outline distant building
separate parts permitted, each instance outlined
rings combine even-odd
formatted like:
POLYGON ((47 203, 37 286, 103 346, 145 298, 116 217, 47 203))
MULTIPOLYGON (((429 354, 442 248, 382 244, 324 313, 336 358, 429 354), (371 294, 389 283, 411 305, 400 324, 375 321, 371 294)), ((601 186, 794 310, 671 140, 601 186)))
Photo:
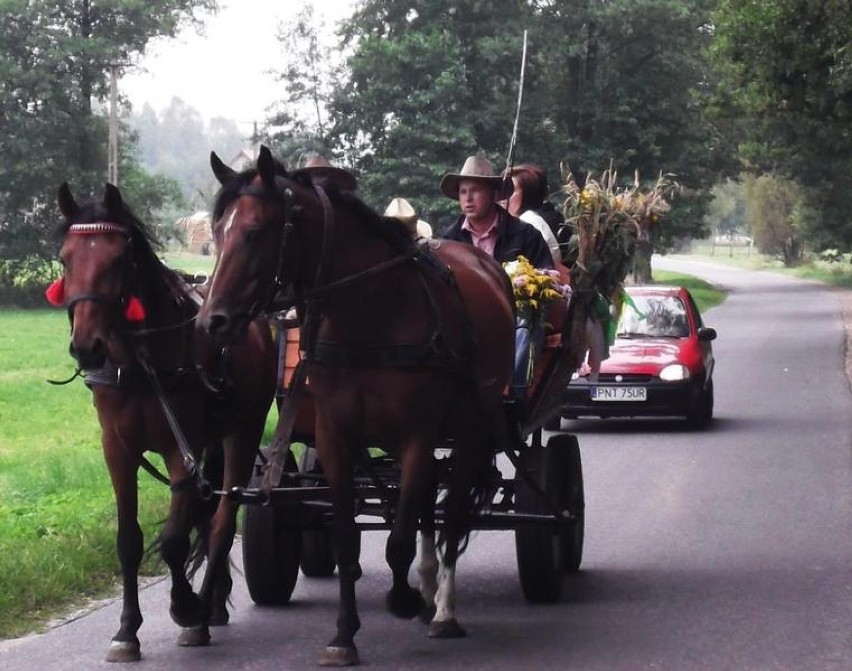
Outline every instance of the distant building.
POLYGON ((211 220, 210 214, 205 211, 199 211, 189 216, 179 219, 176 223, 179 230, 183 233, 186 243, 186 249, 191 253, 210 255, 214 253, 214 241, 212 233, 211 220))
POLYGON ((230 160, 228 164, 233 170, 241 171, 254 166, 257 160, 259 152, 258 148, 253 147, 248 149, 244 148, 239 150, 230 160))

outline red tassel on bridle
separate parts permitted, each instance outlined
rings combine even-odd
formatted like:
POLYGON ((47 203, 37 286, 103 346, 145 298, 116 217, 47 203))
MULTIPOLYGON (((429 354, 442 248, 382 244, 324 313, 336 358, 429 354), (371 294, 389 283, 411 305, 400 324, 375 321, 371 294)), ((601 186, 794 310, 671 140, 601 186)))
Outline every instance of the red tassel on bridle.
POLYGON ((126 320, 130 322, 138 322, 143 321, 146 317, 146 313, 144 307, 139 299, 135 296, 131 295, 127 303, 124 314, 126 320))
POLYGON ((60 277, 49 285, 46 290, 45 293, 46 300, 53 306, 60 307, 64 304, 65 296, 64 277, 60 277))
MULTIPOLYGON (((60 277, 49 285, 45 291, 46 300, 52 305, 58 307, 64 306, 66 298, 65 294, 64 277, 60 277)), ((142 322, 146 317, 146 312, 144 307, 139 299, 135 295, 131 295, 128 299, 125 307, 124 314, 125 319, 130 322, 142 322)), ((87 295, 84 297, 93 300, 97 298, 91 295, 87 295)))

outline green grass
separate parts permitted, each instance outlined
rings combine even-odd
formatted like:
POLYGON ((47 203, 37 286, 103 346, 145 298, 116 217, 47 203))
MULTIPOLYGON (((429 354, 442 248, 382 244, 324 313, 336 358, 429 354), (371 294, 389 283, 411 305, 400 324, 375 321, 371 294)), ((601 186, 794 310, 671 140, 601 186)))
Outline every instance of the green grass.
POLYGON ((693 276, 667 271, 653 270, 654 284, 683 286, 690 291, 701 313, 714 306, 722 303, 726 296, 725 292, 715 288, 712 284, 693 276))
MULTIPOLYGON (((99 596, 114 588, 116 575, 114 506, 110 482, 101 456, 99 428, 89 392, 78 379, 66 386, 50 386, 45 380, 67 378, 74 370, 67 350, 68 322, 64 312, 50 310, 16 311, 4 310, 0 315, 0 519, 0 637, 8 637, 30 631, 84 596, 99 596)), ((145 478, 140 484, 140 518, 149 538, 153 538, 156 522, 165 515, 168 490, 145 478)))
MULTIPOLYGON (((46 379, 67 379, 75 369, 67 350, 69 327, 64 310, 3 310, 0 314, 0 639, 36 630, 56 615, 90 597, 99 597, 116 592, 119 570, 115 550, 116 525, 113 493, 100 449, 100 431, 90 393, 79 378, 64 386, 49 385, 46 379)), ((147 541, 153 540, 167 510, 169 490, 140 471, 140 521, 147 541)), ((152 558, 143 566, 142 575, 160 573, 162 569, 152 558)), ((274 427, 272 411, 267 428, 267 441, 274 427)), ((163 467, 154 454, 151 461, 163 467)))
POLYGON ((732 266, 756 270, 767 270, 792 276, 815 280, 841 287, 852 287, 852 264, 843 260, 831 262, 811 257, 807 258, 794 267, 786 267, 780 259, 766 256, 753 249, 751 250, 745 247, 729 247, 717 246, 713 248, 708 241, 695 241, 687 256, 732 266))

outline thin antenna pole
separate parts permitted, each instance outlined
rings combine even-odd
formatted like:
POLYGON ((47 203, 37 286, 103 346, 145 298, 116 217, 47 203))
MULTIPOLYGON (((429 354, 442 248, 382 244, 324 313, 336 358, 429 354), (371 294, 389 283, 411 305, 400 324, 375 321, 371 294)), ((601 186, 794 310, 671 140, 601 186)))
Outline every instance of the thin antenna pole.
POLYGON ((109 121, 108 144, 108 170, 107 181, 115 186, 118 186, 118 87, 117 66, 113 63, 110 67, 110 102, 109 121))
POLYGON ((513 128, 506 164, 506 174, 510 173, 513 165, 514 153, 517 137, 518 127, 523 95, 527 49, 527 39, 528 31, 524 29, 523 38, 523 45, 518 94, 516 113, 514 121, 513 128))

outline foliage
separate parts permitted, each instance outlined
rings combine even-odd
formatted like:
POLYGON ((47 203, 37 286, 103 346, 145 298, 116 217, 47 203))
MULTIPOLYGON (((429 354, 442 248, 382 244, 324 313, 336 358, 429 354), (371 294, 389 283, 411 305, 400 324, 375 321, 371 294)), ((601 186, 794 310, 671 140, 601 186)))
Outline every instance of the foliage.
POLYGON ((523 27, 529 29, 529 50, 516 160, 541 164, 550 175, 560 175, 560 164, 567 160, 573 170, 584 171, 613 159, 620 170, 630 173, 637 169, 644 174, 675 173, 685 188, 672 213, 672 224, 656 239, 659 245, 701 230, 707 190, 727 166, 727 145, 701 112, 710 79, 705 60, 705 47, 712 35, 707 27, 711 2, 700 0, 587 0, 580 3, 436 0, 367 0, 344 26, 343 37, 353 52, 348 61, 349 79, 333 96, 333 141, 359 172, 364 197, 372 203, 383 203, 395 196, 406 196, 425 217, 441 220, 457 212, 457 205, 438 196, 437 186, 443 173, 457 170, 467 156, 481 150, 499 166, 506 158, 517 94, 523 27))
POLYGON ((846 215, 852 207, 852 133, 848 132, 852 108, 852 6, 846 2, 810 2, 806 0, 775 0, 769 3, 722 0, 714 17, 716 38, 712 49, 713 63, 722 83, 714 98, 714 117, 736 135, 744 167, 755 174, 772 173, 797 182, 805 188, 801 193, 807 213, 801 224, 811 247, 818 250, 829 246, 852 247, 852 220, 846 215))
MULTIPOLYGON (((100 104, 106 99, 110 64, 126 64, 142 51, 150 38, 159 35, 174 35, 181 21, 194 20, 195 10, 215 8, 215 0, 157 0, 153 2, 86 0, 58 3, 41 0, 4 0, 0 5, 0 101, 4 132, 0 136, 0 153, 5 157, 0 167, 0 258, 5 262, 0 280, 8 289, 10 278, 33 272, 56 252, 55 239, 49 234, 54 225, 56 188, 66 180, 80 193, 93 192, 103 188, 107 162, 107 122, 100 104)), ((134 161, 128 152, 122 157, 125 165, 134 161)), ((134 194, 126 194, 130 202, 136 202, 134 194)))
POLYGON ((788 266, 796 264, 801 260, 803 248, 800 230, 803 217, 801 190, 795 182, 770 175, 763 175, 759 177, 746 178, 743 183, 746 200, 746 217, 757 247, 762 253, 780 258, 788 266))
POLYGON ((339 85, 342 75, 339 63, 334 57, 335 47, 328 39, 328 26, 322 18, 315 13, 313 5, 307 3, 291 21, 282 23, 278 28, 277 38, 281 45, 282 69, 273 71, 283 93, 281 99, 275 104, 263 128, 263 134, 267 142, 273 146, 288 165, 295 167, 300 166, 305 155, 316 153, 331 159, 334 152, 330 138, 331 121, 329 107, 334 89, 339 85))

